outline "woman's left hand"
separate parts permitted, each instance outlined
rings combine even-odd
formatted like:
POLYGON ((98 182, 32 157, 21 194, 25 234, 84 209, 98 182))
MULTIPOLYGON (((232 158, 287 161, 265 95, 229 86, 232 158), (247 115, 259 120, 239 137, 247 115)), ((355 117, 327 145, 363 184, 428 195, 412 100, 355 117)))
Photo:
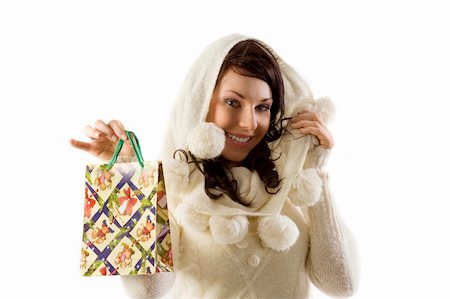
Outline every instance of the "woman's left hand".
POLYGON ((291 125, 293 129, 298 129, 300 133, 305 134, 310 134, 317 137, 320 146, 325 149, 330 149, 334 146, 334 142, 333 137, 331 133, 323 122, 319 114, 315 112, 309 110, 305 110, 301 113, 299 113, 291 119, 291 125))

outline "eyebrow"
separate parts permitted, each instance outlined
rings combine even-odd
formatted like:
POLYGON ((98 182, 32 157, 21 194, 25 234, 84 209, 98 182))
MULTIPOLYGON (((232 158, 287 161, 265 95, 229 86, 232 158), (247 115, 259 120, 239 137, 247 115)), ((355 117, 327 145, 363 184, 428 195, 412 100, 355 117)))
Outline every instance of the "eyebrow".
MULTIPOLYGON (((231 92, 242 98, 244 98, 244 96, 237 92, 233 90, 227 90, 224 92, 231 92)), ((271 98, 266 98, 262 99, 262 102, 270 101, 274 99, 271 98)))

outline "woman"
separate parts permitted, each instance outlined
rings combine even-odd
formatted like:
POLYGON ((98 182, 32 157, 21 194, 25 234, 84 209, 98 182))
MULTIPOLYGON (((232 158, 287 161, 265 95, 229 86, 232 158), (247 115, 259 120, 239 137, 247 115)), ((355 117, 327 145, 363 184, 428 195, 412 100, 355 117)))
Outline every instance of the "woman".
MULTIPOLYGON (((350 296, 355 292, 358 282, 357 251, 352 237, 338 216, 328 189, 327 175, 323 168, 330 150, 333 146, 333 139, 325 124, 332 114, 330 102, 322 99, 315 102, 306 84, 271 48, 259 41, 235 34, 219 39, 206 48, 191 68, 180 91, 168 128, 162 154, 169 204, 175 273, 162 273, 149 276, 123 277, 124 286, 132 298, 158 297, 172 286, 172 295, 177 298, 308 298, 310 280, 325 293, 334 296, 350 296)), ((90 152, 104 160, 110 159, 118 137, 125 138, 123 125, 118 121, 112 121, 108 125, 99 120, 94 127, 87 126, 85 132, 93 140, 89 143, 72 140, 72 145, 90 152)), ((129 146, 123 154, 132 154, 129 146)))

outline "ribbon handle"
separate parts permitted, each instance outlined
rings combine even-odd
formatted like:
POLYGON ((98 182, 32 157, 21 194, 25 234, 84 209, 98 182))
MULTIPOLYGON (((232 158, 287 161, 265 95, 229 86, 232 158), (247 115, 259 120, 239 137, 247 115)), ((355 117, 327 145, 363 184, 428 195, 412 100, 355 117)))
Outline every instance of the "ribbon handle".
MULTIPOLYGON (((138 161, 142 168, 144 167, 144 160, 141 151, 138 139, 137 138, 133 132, 129 131, 125 131, 130 141, 135 154, 136 154, 138 161)), ((117 145, 114 153, 107 167, 107 170, 110 170, 116 162, 120 152, 123 146, 124 142, 121 138, 117 145)))

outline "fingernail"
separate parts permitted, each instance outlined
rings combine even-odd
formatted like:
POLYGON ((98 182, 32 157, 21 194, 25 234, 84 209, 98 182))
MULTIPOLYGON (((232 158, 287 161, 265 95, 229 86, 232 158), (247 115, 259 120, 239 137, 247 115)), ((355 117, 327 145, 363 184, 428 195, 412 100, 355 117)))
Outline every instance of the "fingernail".
POLYGON ((116 142, 118 138, 116 138, 118 137, 114 135, 112 138, 113 141, 116 142))
POLYGON ((122 138, 120 139, 127 140, 127 136, 124 134, 122 134, 121 137, 122 138))

